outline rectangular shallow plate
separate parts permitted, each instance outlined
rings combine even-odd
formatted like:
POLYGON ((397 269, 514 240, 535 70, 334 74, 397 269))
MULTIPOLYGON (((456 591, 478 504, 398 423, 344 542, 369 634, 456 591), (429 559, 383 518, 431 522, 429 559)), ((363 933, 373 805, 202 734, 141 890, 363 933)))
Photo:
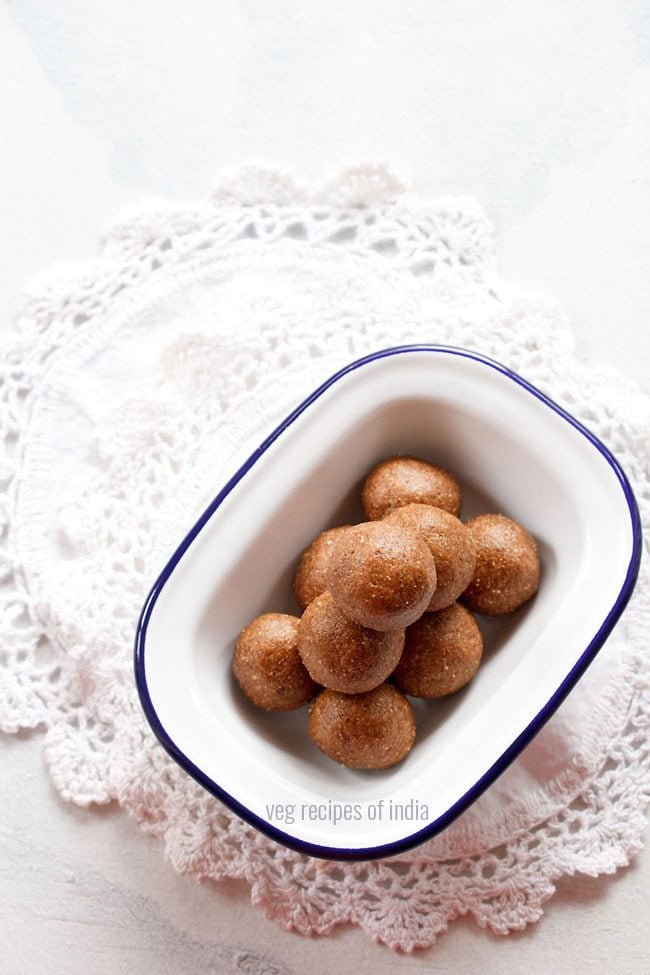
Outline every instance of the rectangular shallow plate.
POLYGON ((389 349, 350 364, 321 386, 276 429, 224 487, 170 559, 145 602, 136 638, 135 671, 141 701, 151 726, 166 750, 199 782, 257 828, 289 846, 317 856, 362 859, 397 853, 434 835, 468 806, 506 767, 554 711, 594 657, 629 599, 638 571, 641 539, 637 507, 625 475, 604 445, 547 397, 506 368, 473 352, 436 346, 389 349), (398 453, 415 455, 449 469, 460 481, 464 495, 463 518, 484 511, 503 512, 522 522, 539 542, 543 577, 537 597, 515 614, 486 624, 486 652, 477 676, 466 689, 440 702, 414 702, 419 733, 413 750, 401 764, 381 773, 343 769, 322 755, 307 737, 307 708, 291 713, 265 713, 246 702, 229 671, 234 643, 241 628, 262 611, 298 612, 290 590, 297 557, 323 528, 364 518, 357 502, 363 478, 378 460, 398 453), (388 818, 387 808, 410 803, 427 812, 426 822, 388 818), (332 824, 332 804, 350 804, 353 818, 332 824))

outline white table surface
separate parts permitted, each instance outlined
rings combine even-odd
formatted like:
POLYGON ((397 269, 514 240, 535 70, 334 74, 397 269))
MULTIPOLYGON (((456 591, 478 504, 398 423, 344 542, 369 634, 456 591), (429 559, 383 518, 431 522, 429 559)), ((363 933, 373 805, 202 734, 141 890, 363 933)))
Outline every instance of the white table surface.
MULTIPOLYGON (((356 0, 303 3, 265 0, 58 0, 0 0, 0 326, 9 330, 18 295, 35 272, 56 262, 93 257, 101 229, 121 207, 153 193, 174 198, 200 196, 221 167, 246 160, 273 163, 306 180, 322 181, 346 162, 385 158, 419 194, 470 193, 485 203, 498 231, 503 276, 514 288, 555 297, 570 315, 583 356, 617 366, 650 391, 650 12, 642 0, 502 0, 489 5, 478 0, 356 0)), ((247 889, 241 881, 198 887, 165 864, 159 843, 147 837, 116 808, 87 813, 62 804, 48 782, 38 733, 0 740, 0 966, 3 975, 226 973, 449 971, 460 973, 647 973, 650 953, 650 854, 644 853, 614 878, 563 880, 541 923, 506 939, 459 920, 432 950, 405 957, 379 947, 356 929, 341 929, 327 939, 306 939, 278 928, 249 905, 247 889)))

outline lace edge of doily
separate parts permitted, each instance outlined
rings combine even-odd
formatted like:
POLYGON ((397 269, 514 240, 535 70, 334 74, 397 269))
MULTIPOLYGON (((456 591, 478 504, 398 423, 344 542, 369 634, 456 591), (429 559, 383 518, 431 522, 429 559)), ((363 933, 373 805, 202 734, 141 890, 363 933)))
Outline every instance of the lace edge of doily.
MULTIPOLYGON (((468 279, 479 265, 484 269, 486 291, 497 286, 495 233, 485 208, 469 195, 439 195, 428 200, 411 193, 385 163, 366 162, 349 165, 313 189, 297 181, 286 171, 269 166, 246 164, 224 170, 216 179, 210 192, 196 201, 171 201, 151 196, 124 208, 102 233, 101 255, 74 262, 60 262, 37 274, 21 293, 16 318, 19 334, 33 335, 46 329, 49 322, 79 295, 90 296, 93 284, 103 278, 106 293, 117 286, 121 269, 150 252, 151 270, 164 263, 170 235, 186 236, 197 230, 213 213, 233 220, 233 210, 245 212, 260 207, 276 208, 276 213, 301 208, 305 211, 331 210, 340 219, 379 207, 395 207, 396 217, 427 221, 454 220, 457 224, 454 242, 447 242, 465 267, 468 279)), ((248 229, 244 226, 240 229, 244 238, 248 229)), ((351 249, 342 238, 342 245, 351 249)))

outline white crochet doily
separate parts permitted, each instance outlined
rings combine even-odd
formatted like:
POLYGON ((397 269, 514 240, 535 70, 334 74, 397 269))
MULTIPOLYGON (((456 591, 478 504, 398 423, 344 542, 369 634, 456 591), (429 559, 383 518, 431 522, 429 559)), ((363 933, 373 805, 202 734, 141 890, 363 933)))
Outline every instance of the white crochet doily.
POLYGON ((201 878, 239 877, 249 881, 253 902, 280 923, 304 933, 326 933, 342 922, 358 924, 377 940, 406 950, 431 945, 453 917, 465 913, 502 934, 538 919, 560 875, 612 873, 640 848, 650 787, 649 579, 645 563, 631 604, 597 660, 551 722, 491 789, 441 836, 392 860, 350 864, 313 860, 282 848, 244 824, 179 769, 156 742, 140 710, 132 674, 134 628, 143 599, 167 556, 248 450, 318 383, 344 363, 382 347, 421 341, 468 346, 501 360, 547 392, 600 436, 620 459, 635 488, 645 529, 650 517, 650 407, 636 387, 608 368, 585 367, 574 357, 571 333, 554 308, 509 296, 495 273, 492 233, 482 210, 469 199, 417 200, 383 166, 351 168, 315 193, 278 172, 248 168, 223 175, 208 198, 193 206, 152 203, 122 217, 106 237, 101 258, 77 267, 59 269, 37 281, 23 302, 17 335, 0 353, 2 460, 0 583, 0 725, 8 732, 41 727, 51 778, 63 797, 82 806, 115 801, 162 841, 174 869, 201 878))

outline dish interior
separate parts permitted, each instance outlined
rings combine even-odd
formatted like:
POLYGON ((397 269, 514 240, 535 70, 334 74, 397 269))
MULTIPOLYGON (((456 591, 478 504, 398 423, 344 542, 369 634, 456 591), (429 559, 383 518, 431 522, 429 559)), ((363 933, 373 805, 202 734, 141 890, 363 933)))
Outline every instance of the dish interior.
MULTIPOLYGON (((425 804, 431 824, 465 796, 549 701, 590 643, 617 598, 630 558, 632 539, 629 510, 618 478, 599 449, 566 419, 520 384, 480 360, 422 352, 370 363, 336 381, 284 430, 226 497, 185 551, 161 590, 147 627, 145 667, 150 699, 167 734, 195 766, 254 815, 269 823, 269 807, 328 802, 425 804), (307 737, 307 709, 289 713, 265 713, 250 705, 232 679, 230 664, 236 636, 252 618, 266 611, 298 613, 291 589, 298 555, 326 527, 364 520, 358 497, 364 477, 377 461, 397 453, 411 454, 450 469, 463 487, 463 519, 482 512, 503 512, 522 522, 539 542, 542 567, 541 591, 526 607, 502 619, 479 618, 486 640, 486 654, 476 677, 466 689, 442 701, 413 701, 418 727, 417 743, 404 762, 384 772, 359 772, 340 767, 321 754, 307 737)), ((271 824, 303 842, 350 849, 393 842, 427 824, 400 821, 319 823, 296 818, 293 824, 276 820, 271 824)))

